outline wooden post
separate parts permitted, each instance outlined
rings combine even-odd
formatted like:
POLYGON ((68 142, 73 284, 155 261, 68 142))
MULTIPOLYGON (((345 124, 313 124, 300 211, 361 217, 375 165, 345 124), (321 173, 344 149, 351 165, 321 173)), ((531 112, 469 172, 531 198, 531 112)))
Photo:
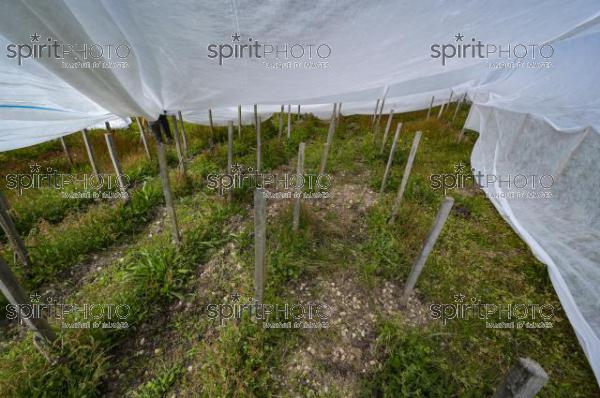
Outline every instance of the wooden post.
MULTIPOLYGON (((136 117, 136 121, 140 130, 140 138, 144 147, 146 155, 147 155, 148 159, 151 159, 151 155, 149 149, 144 132, 144 127, 139 117, 136 117)), ((87 143, 86 131, 84 128, 84 141, 86 141, 87 143)), ((90 155, 89 151, 87 156, 91 156, 90 155)), ((87 148, 88 144, 86 144, 87 148)), ((91 161, 91 157, 90 157, 90 161, 91 161)))
POLYGON ((382 101, 375 125, 375 133, 378 133, 379 131, 380 126, 380 122, 385 104, 385 96, 382 101))
POLYGON ((261 117, 259 116, 258 115, 257 120, 256 136, 257 142, 257 153, 256 157, 257 163, 257 167, 256 172, 259 173, 261 169, 261 151, 262 147, 261 138, 261 117))
POLYGON ((105 138, 107 145, 109 153, 117 179, 118 184, 122 195, 122 199, 125 201, 129 201, 129 195, 123 179, 123 175, 120 163, 116 149, 114 144, 113 133, 111 128, 109 122, 105 122, 106 129, 109 131, 105 134, 105 138))
POLYGON ((186 174, 186 168, 185 159, 182 148, 176 116, 172 114, 171 118, 174 125, 174 139, 176 147, 176 150, 179 162, 179 168, 181 173, 185 176, 186 174))
POLYGON ((380 195, 382 195, 385 189, 386 184, 388 176, 390 171, 397 145, 398 138, 402 127, 401 121, 397 126, 394 137, 388 160, 382 181, 380 191, 380 195))
POLYGON ((168 166, 164 145, 162 141, 161 130, 161 123, 157 121, 150 123, 150 127, 154 136, 156 143, 157 154, 159 166, 159 171, 166 207, 172 222, 172 234, 175 242, 179 247, 181 239, 178 227, 176 214, 174 206, 172 194, 170 186, 168 166))
POLYGON ((458 102, 457 100, 457 104, 452 120, 452 122, 453 124, 456 118, 460 108, 466 97, 466 91, 464 95, 458 102))
POLYGON ((323 175, 326 167, 326 164, 328 156, 330 144, 326 143, 323 146, 323 155, 322 155, 320 167, 319 172, 320 175, 323 175))
POLYGON ((444 109, 449 109, 450 107, 450 105, 452 100, 453 94, 453 90, 451 90, 451 93, 449 98, 446 104, 446 108, 444 109))
POLYGON ((432 97, 428 111, 426 119, 430 119, 429 118, 431 114, 433 104, 434 100, 434 96, 432 96, 432 97))
POLYGON ((20 235, 19 235, 15 225, 10 215, 10 208, 8 202, 1 191, 0 194, 0 225, 12 246, 16 254, 24 265, 25 273, 28 275, 31 271, 31 263, 26 246, 20 235))
POLYGON ((337 116, 337 103, 334 103, 333 108, 332 114, 330 120, 330 129, 331 127, 331 123, 333 123, 335 127, 335 124, 337 116))
POLYGON ((380 99, 378 98, 376 102, 376 105, 373 114, 371 124, 371 128, 373 128, 375 121, 379 105, 380 99))
POLYGON ((267 213, 266 212, 266 201, 262 189, 256 189, 254 193, 254 221, 255 227, 254 231, 255 243, 255 263, 254 280, 255 300, 258 304, 262 304, 264 295, 265 277, 265 258, 267 213))
POLYGON ((408 278, 404 288, 403 294, 400 301, 400 306, 405 307, 408 301, 408 299, 414 288, 428 258, 440 234, 454 204, 454 199, 451 197, 446 197, 442 203, 439 210, 432 228, 429 233, 424 245, 419 256, 412 267, 408 278))
MULTIPOLYGON (((328 128, 327 142, 328 144, 332 144, 333 139, 336 128, 335 117, 332 117, 330 121, 329 130, 328 128)), ((335 105, 334 107, 334 115, 335 113, 335 105)))
POLYGON ((278 137, 282 137, 281 136, 283 129, 283 119, 284 109, 284 105, 281 105, 281 107, 279 115, 279 126, 278 137))
POLYGON ((242 123, 242 118, 241 105, 238 105, 238 139, 241 139, 242 123))
POLYGON ((440 107, 437 117, 437 119, 441 119, 440 118, 443 112, 445 104, 445 102, 443 102, 440 107))
POLYGON ((254 124, 256 129, 258 124, 259 123, 258 118, 258 111, 257 104, 254 104, 254 124))
POLYGON ((188 159, 189 155, 187 139, 184 123, 182 116, 182 112, 178 110, 179 121, 181 125, 181 134, 183 146, 184 159, 188 159))
POLYGON ((291 106, 292 105, 288 104, 288 111, 287 128, 287 137, 288 139, 291 138, 291 106))
POLYGON ((72 167, 74 165, 72 157, 69 149, 64 139, 64 137, 60 137, 59 139, 61 143, 63 150, 70 166, 72 167))
POLYGON ((389 115, 384 134, 381 147, 380 150, 380 154, 384 154, 383 153, 388 136, 392 121, 394 113, 394 109, 391 109, 389 115))
POLYGON ((339 122, 341 115, 342 102, 340 102, 338 106, 338 110, 336 120, 336 125, 339 125, 339 122))
POLYGON ((533 398, 544 386, 548 381, 549 377, 542 367, 535 361, 529 358, 519 358, 517 363, 512 367, 501 384, 499 385, 492 398, 533 398))
POLYGON ((84 143, 92 169, 92 170, 98 181, 100 184, 101 179, 96 162, 94 152, 87 135, 88 131, 86 128, 81 131, 84 143))
MULTIPOLYGON (((299 145, 297 165, 296 182, 296 187, 298 187, 298 181, 300 177, 303 184, 304 180, 303 176, 304 170, 304 163, 305 143, 301 142, 299 145)), ((293 214, 293 226, 292 228, 295 232, 299 227, 300 213, 302 190, 302 188, 298 188, 295 192, 295 195, 299 195, 295 199, 293 214)))
POLYGON ((56 334, 45 319, 41 317, 31 316, 22 316, 22 308, 27 305, 29 308, 33 308, 28 296, 19 283, 13 272, 2 258, 0 258, 0 290, 6 298, 14 307, 18 315, 18 319, 23 321, 33 332, 35 336, 39 336, 48 343, 51 344, 57 339, 56 334))
POLYGON ((393 223, 394 222, 400 207, 403 197, 404 192, 407 184, 418 147, 420 140, 422 134, 421 131, 417 131, 414 138, 409 156, 398 192, 392 211, 389 223, 393 223))
POLYGON ((297 119, 299 122, 301 114, 300 112, 301 110, 301 105, 299 104, 298 103, 297 114, 297 119))
POLYGON ((214 130, 212 113, 212 109, 210 108, 208 109, 209 121, 209 127, 210 133, 209 142, 209 146, 212 147, 214 143, 214 130))
MULTIPOLYGON (((328 158, 328 154, 331 147, 336 126, 335 121, 335 117, 332 116, 329 127, 327 139, 326 143, 324 145, 319 172, 320 175, 324 174, 326 167, 326 163, 328 158)), ((335 105, 334 107, 334 116, 335 114, 335 105)))
MULTIPOLYGON (((228 135, 227 158, 227 171, 228 175, 231 175, 232 171, 233 153, 233 132, 234 128, 233 125, 233 121, 229 121, 228 128, 228 135)), ((228 198, 230 202, 232 199, 232 192, 230 188, 228 192, 228 198)))

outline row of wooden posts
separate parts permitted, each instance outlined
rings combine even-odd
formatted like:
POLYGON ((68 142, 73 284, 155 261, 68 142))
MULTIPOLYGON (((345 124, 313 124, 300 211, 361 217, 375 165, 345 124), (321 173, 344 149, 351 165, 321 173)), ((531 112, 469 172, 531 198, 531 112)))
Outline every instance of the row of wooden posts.
MULTIPOLYGON (((136 121, 140 130, 140 138, 147 157, 151 160, 151 155, 146 137, 146 132, 151 132, 155 139, 160 178, 168 214, 171 221, 173 241, 179 246, 181 242, 181 234, 179 230, 169 178, 165 146, 164 141, 168 143, 174 141, 178 158, 178 168, 182 174, 186 175, 186 162, 188 158, 188 142, 181 111, 176 115, 170 115, 175 131, 171 133, 166 111, 156 121, 148 123, 145 119, 136 117, 136 121)), ((32 264, 25 243, 19 234, 11 217, 9 204, 0 190, 0 225, 8 239, 16 255, 23 264, 26 278, 30 275, 32 264)), ((0 258, 0 289, 12 305, 24 305, 31 304, 25 291, 18 282, 16 276, 4 260, 0 258)), ((106 131, 105 138, 110 158, 116 175, 122 198, 127 202, 129 197, 116 147, 114 141, 114 134, 109 122, 105 122, 106 131)), ((54 342, 56 335, 44 318, 26 320, 26 324, 33 330, 36 341, 54 342)), ((93 174, 100 180, 100 174, 95 155, 88 136, 88 130, 84 129, 81 133, 93 174)), ((261 160, 261 120, 255 104, 254 111, 257 139, 257 170, 260 170, 261 160)), ((232 164, 233 132, 233 122, 229 122, 228 131, 228 172, 231 172, 232 164)), ((74 166, 73 157, 63 137, 59 138, 69 165, 74 166)), ((211 108, 208 112, 209 118, 210 144, 214 144, 214 128, 211 108)), ((238 133, 240 137, 242 124, 241 115, 241 106, 238 106, 238 133)), ((288 105, 288 138, 291 133, 291 105, 288 105)), ((300 119, 300 104, 297 108, 298 119, 300 119)))
MULTIPOLYGON (((163 138, 174 141, 179 162, 178 169, 185 175, 188 156, 187 138, 181 112, 171 116, 175 131, 170 133, 166 112, 157 121, 149 123, 136 117, 146 156, 151 158, 144 131, 149 128, 155 139, 159 170, 166 206, 172 225, 173 239, 178 246, 181 241, 168 174, 166 154, 163 138)), ((547 375, 535 361, 521 358, 511 370, 505 380, 496 391, 495 398, 512 397, 515 391, 521 391, 523 397, 533 397, 547 381, 547 375)), ((264 193, 258 188, 254 193, 255 279, 255 301, 263 303, 266 275, 265 271, 267 210, 264 193)), ((429 256, 441 232, 454 204, 453 197, 445 197, 419 255, 414 262, 400 298, 400 305, 405 307, 429 256)), ((30 271, 31 263, 24 243, 17 232, 9 213, 5 198, 0 193, 0 224, 26 270, 30 271)), ((25 292, 6 263, 0 257, 0 288, 11 304, 31 304, 25 292)), ((401 182, 393 204, 389 220, 390 225, 396 220, 420 142, 422 133, 418 130, 414 137, 401 182)), ((334 134, 341 115, 341 103, 333 105, 326 142, 323 146, 319 174, 325 174, 328 155, 333 143, 334 134)), ((112 129, 107 121, 105 137, 109 153, 124 200, 128 200, 128 193, 122 177, 122 171, 114 143, 112 129)), ((38 342, 42 339, 47 343, 53 343, 57 336, 44 318, 24 318, 25 322, 34 333, 34 337, 38 342)), ((400 121, 396 127, 380 188, 379 197, 383 195, 392 164, 402 126, 400 121)), ((261 119, 256 105, 254 105, 254 122, 256 129, 257 161, 256 170, 260 173, 262 160, 261 119)), ((374 138, 378 135, 385 102, 385 98, 377 100, 371 121, 371 127, 374 138)), ((233 120, 228 123, 227 170, 231 174, 233 163, 233 120)), ((100 176, 94 154, 88 139, 87 132, 84 128, 82 135, 93 173, 100 176)), ((295 195, 293 212, 292 229, 298 231, 300 219, 301 195, 295 195)), ((379 152, 383 155, 395 112, 390 109, 379 152)), ((301 142, 298 149, 297 166, 297 176, 304 173, 305 142, 301 142)), ((210 146, 214 145, 214 129, 212 112, 209 108, 210 146)), ((287 137, 291 138, 291 105, 287 106, 287 137)), ((61 137, 61 144, 69 163, 73 164, 72 156, 65 142, 61 137)), ((445 107, 449 108, 452 98, 452 92, 447 102, 443 103, 438 114, 439 119, 443 113, 445 107)), ((279 116, 279 137, 283 133, 283 104, 279 116)), ((466 98, 466 94, 457 102, 452 122, 466 98)), ((238 136, 241 136, 241 106, 238 106, 238 136)), ((432 98, 426 118, 431 115, 434 98, 432 98)), ((299 104, 296 112, 299 120, 301 116, 299 104)), ((459 138, 465 133, 463 128, 459 138)))
MULTIPOLYGON (((548 375, 538 363, 529 358, 520 358, 510 370, 496 390, 493 398, 511 398, 516 397, 533 398, 548 381, 548 375)), ((266 200, 262 189, 257 189, 254 193, 254 226, 255 248, 254 296, 257 303, 263 303, 266 280, 265 262, 266 258, 267 212, 266 200)), ((445 197, 440 206, 434 221, 418 257, 414 261, 400 298, 400 307, 406 307, 409 299, 450 213, 454 203, 454 197, 445 197)), ((388 223, 393 223, 397 217, 412 168, 422 133, 418 130, 414 137, 401 182, 392 209, 388 223)), ((319 174, 324 174, 328 154, 332 144, 336 126, 340 117, 341 102, 338 109, 335 103, 330 123, 327 138, 321 159, 319 174)), ((402 126, 400 121, 396 127, 395 132, 380 189, 379 196, 383 195, 393 160, 402 126)), ((372 132, 377 135, 386 98, 377 101, 371 124, 372 132)), ((299 226, 301 200, 298 194, 294 199, 292 229, 297 230, 299 226)), ((384 151, 395 111, 391 109, 389 113, 380 149, 380 155, 384 151)), ((304 161, 305 143, 299 143, 296 175, 303 175, 304 161)), ((459 110, 466 98, 466 94, 457 102, 452 121, 456 118, 459 110)), ((438 118, 442 116, 444 107, 449 108, 452 98, 452 92, 447 102, 443 104, 438 114, 438 118)), ((432 98, 427 117, 429 118, 434 98, 432 98)), ((283 110, 280 114, 280 127, 283 110)), ((463 128, 460 138, 464 132, 463 128)))
MULTIPOLYGON (((23 264, 26 277, 30 275, 32 264, 27 249, 12 220, 8 203, 0 191, 0 224, 16 255, 23 264)), ((11 305, 16 305, 19 312, 22 305, 32 305, 29 297, 4 259, 0 258, 0 289, 11 305)), ((57 338, 56 334, 44 318, 19 317, 33 331, 35 347, 46 349, 42 346, 54 343, 57 338)), ((165 128, 162 115, 158 122, 151 123, 154 134, 158 131, 157 146, 157 151, 166 203, 168 208, 172 209, 172 197, 168 182, 168 175, 166 157, 159 129, 165 128)), ((123 199, 127 201, 129 197, 123 175, 121 166, 114 142, 114 134, 109 122, 105 122, 106 129, 105 138, 109 154, 123 199)), ((86 150, 92 169, 93 174, 99 179, 100 175, 94 152, 90 143, 87 128, 81 132, 86 150)), ((136 117, 140 130, 141 139, 147 156, 151 157, 144 131, 145 125, 136 117)), ((68 162, 73 166, 73 159, 65 140, 61 137, 60 142, 68 162)), ((187 142, 181 113, 179 113, 185 149, 187 153, 187 142)), ((177 230, 175 214, 172 210, 171 215, 174 225, 174 230, 177 230)), ((178 145, 178 152, 181 161, 181 149, 178 145)), ((173 116, 175 125, 177 130, 177 122, 173 116)))

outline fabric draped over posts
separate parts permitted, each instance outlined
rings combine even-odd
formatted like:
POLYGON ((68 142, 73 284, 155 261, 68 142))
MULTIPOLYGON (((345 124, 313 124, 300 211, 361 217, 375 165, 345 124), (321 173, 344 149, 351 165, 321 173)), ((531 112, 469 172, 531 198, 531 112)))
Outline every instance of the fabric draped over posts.
MULTIPOLYGON (((596 200, 600 183, 594 162, 600 152, 600 77, 596 70, 600 56, 600 4, 594 0, 524 2, 513 0, 476 3, 458 0, 450 7, 440 7, 437 1, 408 2, 382 1, 376 6, 357 0, 342 3, 317 0, 309 8, 289 0, 259 4, 247 1, 205 3, 183 0, 165 8, 160 0, 84 2, 57 0, 49 3, 21 0, 0 3, 0 47, 34 45, 32 34, 40 35, 40 44, 51 38, 61 44, 95 43, 113 48, 112 59, 105 53, 102 59, 110 68, 75 67, 75 54, 66 54, 63 59, 0 56, 0 151, 35 145, 109 121, 114 129, 119 127, 112 120, 140 116, 154 122, 160 113, 181 111, 186 121, 207 124, 209 107, 217 126, 237 118, 240 103, 242 123, 250 124, 256 103, 264 121, 283 104, 301 104, 302 113, 328 119, 333 102, 344 102, 344 114, 372 114, 375 100, 385 97, 386 110, 393 108, 396 113, 428 109, 432 98, 434 108, 447 100, 451 90, 456 100, 465 94, 473 105, 466 126, 480 133, 471 157, 476 172, 498 175, 513 173, 553 174, 554 180, 548 200, 494 198, 506 189, 492 185, 483 188, 499 211, 546 265, 561 301, 597 376, 600 380, 600 302, 597 288, 600 284, 600 211, 596 200), (274 69, 269 59, 219 57, 219 46, 236 45, 234 34, 240 34, 240 42, 254 41, 275 46, 297 43, 321 48, 324 58, 300 59, 298 68, 274 69), (504 61, 497 53, 485 58, 451 56, 452 50, 436 57, 435 48, 470 43, 472 38, 485 44, 504 45, 537 44, 538 50, 520 61, 532 63, 533 67, 511 68, 493 67, 504 61), (118 46, 127 57, 119 58, 113 51, 118 46), (545 58, 538 52, 541 45, 546 44, 545 58), (207 49, 214 44, 216 58, 207 49), (521 127, 523 116, 532 115, 521 127), (273 32, 273 21, 281 28, 273 32), (411 36, 398 34, 400 28, 411 36)), ((447 112, 440 118, 445 121, 452 116, 447 112)))

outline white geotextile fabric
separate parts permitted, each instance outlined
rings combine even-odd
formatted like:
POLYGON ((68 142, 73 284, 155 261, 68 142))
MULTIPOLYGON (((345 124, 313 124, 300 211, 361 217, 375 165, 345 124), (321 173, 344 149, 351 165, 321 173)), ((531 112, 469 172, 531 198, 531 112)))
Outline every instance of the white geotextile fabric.
POLYGON ((51 58, 25 59, 21 65, 3 55, 0 59, 0 150, 9 150, 48 140, 112 118, 142 116, 154 120, 164 109, 170 113, 181 110, 186 120, 205 124, 208 120, 207 108, 212 108, 216 124, 237 118, 237 104, 243 105, 244 120, 249 120, 255 102, 264 116, 280 109, 280 104, 302 104, 302 111, 329 116, 332 102, 343 102, 342 113, 372 113, 376 98, 387 93, 385 112, 392 108, 399 112, 426 108, 433 94, 436 106, 447 99, 451 90, 460 95, 467 91, 474 104, 467 125, 482 134, 473 152, 472 165, 481 172, 503 174, 522 172, 557 174, 550 201, 492 200, 501 213, 548 266, 553 283, 599 380, 600 376, 598 278, 600 274, 598 193, 600 182, 594 166, 598 155, 599 108, 600 6, 597 0, 559 1, 401 1, 366 2, 361 0, 300 2, 282 1, 260 3, 234 0, 222 2, 138 0, 134 1, 100 0, 0 1, 0 43, 3 52, 10 43, 31 44, 30 35, 35 34, 65 43, 128 44, 127 68, 63 68, 61 62, 51 58), (467 42, 473 37, 487 44, 551 43, 554 49, 551 69, 492 70, 484 59, 473 57, 448 59, 445 65, 430 56, 432 44, 456 44, 455 35, 463 33, 467 42), (331 50, 325 69, 311 68, 271 69, 256 59, 226 59, 222 65, 207 56, 210 44, 231 44, 236 32, 246 41, 250 38, 272 44, 326 44, 331 50))

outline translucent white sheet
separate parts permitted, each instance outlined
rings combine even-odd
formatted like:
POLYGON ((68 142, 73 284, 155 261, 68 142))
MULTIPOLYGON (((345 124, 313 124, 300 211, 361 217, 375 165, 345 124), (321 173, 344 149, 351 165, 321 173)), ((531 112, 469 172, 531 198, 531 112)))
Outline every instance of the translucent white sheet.
POLYGON ((452 90, 460 95, 467 90, 474 105, 467 125, 482 133, 471 159, 477 170, 549 172, 557 174, 551 201, 492 201, 549 268, 552 280, 598 378, 600 374, 598 280, 600 260, 598 253, 598 191, 600 183, 596 170, 600 114, 598 65, 600 60, 599 21, 600 4, 595 0, 529 2, 517 1, 397 1, 367 2, 358 0, 301 2, 283 1, 259 3, 246 1, 212 2, 180 0, 171 4, 157 0, 118 1, 114 0, 0 1, 0 44, 3 50, 10 44, 30 44, 33 33, 65 43, 126 44, 131 51, 125 68, 64 68, 61 61, 74 62, 75 58, 24 60, 20 66, 6 56, 0 57, 0 151, 35 144, 106 120, 116 115, 121 117, 144 116, 153 120, 163 111, 182 111, 185 119, 205 124, 208 120, 207 108, 212 108, 217 124, 237 117, 237 104, 243 104, 244 119, 249 120, 254 102, 265 116, 279 109, 280 104, 303 104, 303 109, 324 117, 331 112, 331 102, 343 101, 342 113, 372 113, 376 98, 387 92, 385 112, 393 107, 398 112, 427 108, 433 94, 438 104, 446 100, 452 90), (484 59, 471 57, 447 60, 446 64, 431 56, 433 44, 456 44, 461 33, 467 43, 471 38, 502 45, 551 43, 555 51, 550 69, 493 70, 484 59), (226 59, 222 65, 207 56, 210 44, 232 44, 235 33, 246 43, 249 38, 273 45, 296 44, 326 44, 331 50, 326 69, 308 68, 271 69, 256 59, 226 59), (532 115, 522 124, 524 114, 532 115))

